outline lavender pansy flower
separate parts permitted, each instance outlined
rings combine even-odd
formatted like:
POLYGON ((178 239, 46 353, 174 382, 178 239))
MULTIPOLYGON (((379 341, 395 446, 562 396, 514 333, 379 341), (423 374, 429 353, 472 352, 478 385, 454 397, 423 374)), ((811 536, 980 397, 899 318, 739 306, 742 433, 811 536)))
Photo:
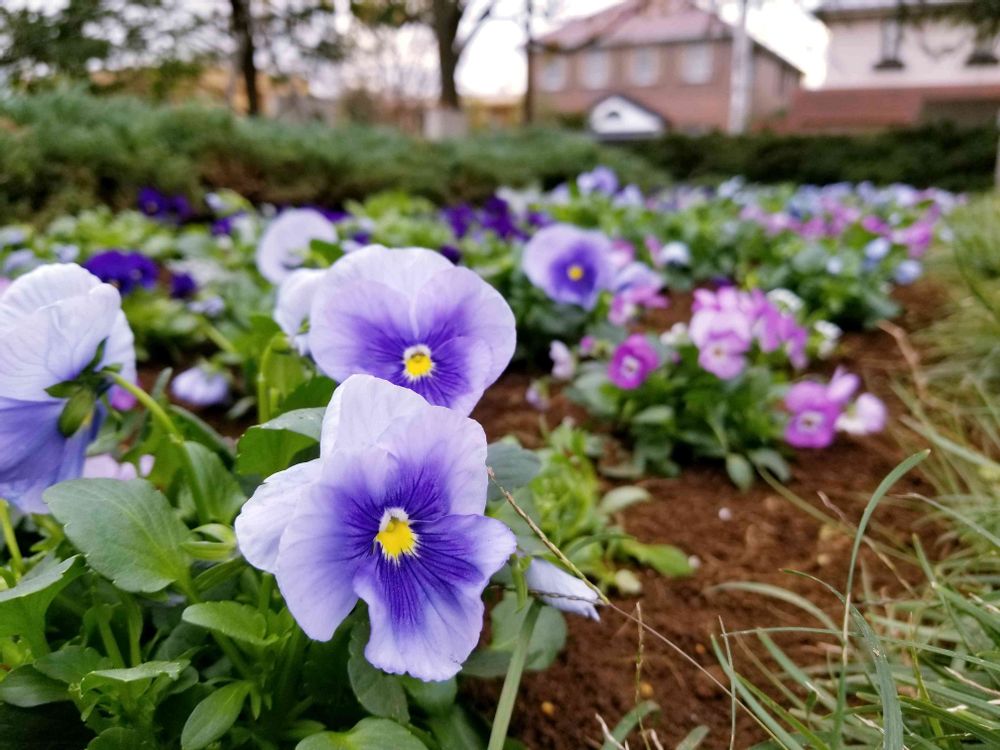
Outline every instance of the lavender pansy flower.
POLYGON ((830 396, 829 387, 809 380, 795 384, 785 396, 785 405, 790 412, 790 416, 785 432, 785 439, 791 445, 798 448, 826 448, 834 441, 837 422, 841 414, 842 406, 830 396))
POLYGON ((893 278, 896 283, 900 285, 909 285, 915 282, 922 275, 923 269, 922 265, 919 261, 907 258, 900 262, 893 272, 893 278))
POLYGON ((138 469, 134 463, 117 461, 111 454, 100 454, 86 458, 83 466, 82 477, 87 478, 100 478, 115 479, 125 481, 147 476, 151 471, 155 460, 152 455, 144 455, 140 457, 138 469))
POLYGON ((171 383, 171 393, 177 398, 199 407, 206 407, 224 403, 229 397, 229 382, 223 373, 211 369, 203 365, 197 365, 178 374, 171 383))
POLYGON ((598 166, 589 172, 581 173, 577 179, 577 186, 580 192, 585 195, 593 193, 598 193, 610 196, 617 191, 619 184, 618 176, 611 168, 604 166, 598 166))
POLYGON ((576 370, 576 360, 573 354, 567 345, 561 341, 555 340, 550 343, 549 354, 553 363, 552 372, 552 376, 557 379, 567 381, 572 379, 576 370))
POLYGON ((256 252, 256 262, 261 275, 273 284, 278 284, 296 268, 302 265, 309 250, 311 242, 315 240, 334 244, 339 238, 335 227, 322 213, 313 209, 291 209, 283 212, 269 224, 261 239, 256 252))
POLYGON ((656 351, 646 338, 640 334, 633 334, 617 347, 608 366, 608 377, 619 388, 629 390, 639 387, 659 364, 659 358, 656 351))
POLYGON ((837 429, 852 435, 864 435, 876 433, 882 431, 885 427, 888 415, 887 408, 882 400, 870 393, 862 393, 854 402, 845 409, 836 422, 837 429))
POLYGON ((437 252, 420 248, 393 249, 371 246, 343 257, 326 272, 315 295, 310 317, 309 348, 320 370, 337 381, 345 381, 351 374, 368 373, 415 391, 432 403, 469 414, 487 387, 501 375, 513 355, 516 339, 514 313, 500 294, 473 271, 455 266, 437 252))
POLYGON ((367 603, 372 632, 364 654, 370 663, 388 673, 407 674, 429 682, 454 677, 479 640, 484 610, 481 595, 487 582, 515 550, 515 537, 502 522, 484 516, 487 483, 485 434, 479 424, 447 408, 432 406, 413 391, 370 376, 353 375, 337 389, 324 417, 319 458, 271 476, 245 505, 235 523, 239 547, 250 564, 274 574, 291 613, 309 638, 329 640, 360 599, 367 603))
POLYGON ((158 267, 154 261, 139 252, 113 249, 94 255, 83 264, 86 269, 103 282, 116 286, 124 296, 139 287, 149 289, 155 285, 159 272, 158 267))
POLYGON ((613 281, 612 244, 605 235, 599 232, 583 230, 567 224, 555 224, 544 228, 535 234, 525 247, 522 262, 522 269, 530 281, 545 292, 554 301, 592 309, 602 291, 609 289, 613 281))
POLYGON ((540 598, 543 602, 560 610, 595 620, 600 619, 595 606, 601 601, 595 591, 583 581, 544 559, 533 557, 525 573, 528 589, 540 598))
MULTIPOLYGON (((0 495, 25 512, 46 512, 41 492, 55 483, 81 476, 86 449, 98 431, 105 409, 101 405, 68 421, 63 418, 70 396, 54 396, 47 392, 54 386, 71 383, 87 372, 97 373, 106 366, 117 365, 123 378, 134 382, 136 375, 132 333, 122 312, 119 291, 75 264, 56 264, 40 267, 14 281, 0 299, 0 495)), ((109 383, 105 380, 95 387, 92 377, 90 383, 63 387, 73 393, 91 392, 95 397, 107 390, 109 383)), ((113 401, 118 388, 111 391, 113 401)))
POLYGON ((308 334, 304 327, 308 322, 312 304, 322 279, 326 273, 326 269, 297 269, 282 281, 278 289, 276 303, 273 316, 279 326, 300 353, 305 356, 309 353, 308 334))
POLYGON ((705 370, 715 375, 722 380, 729 380, 736 377, 743 372, 746 365, 746 353, 749 348, 749 341, 732 330, 722 329, 708 333, 703 339, 699 348, 698 364, 705 370))

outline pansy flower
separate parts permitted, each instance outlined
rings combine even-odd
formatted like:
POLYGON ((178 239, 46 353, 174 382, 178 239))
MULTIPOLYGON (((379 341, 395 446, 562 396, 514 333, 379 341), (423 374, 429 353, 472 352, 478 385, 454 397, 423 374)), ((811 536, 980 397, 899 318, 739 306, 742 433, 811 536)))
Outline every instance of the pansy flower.
POLYGON ((179 373, 171 382, 171 393, 177 398, 199 407, 206 407, 224 403, 229 397, 229 384, 225 375, 221 372, 200 364, 179 373))
POLYGON ((84 268, 103 282, 116 286, 124 296, 139 287, 149 289, 155 285, 160 271, 154 261, 139 252, 114 249, 94 255, 84 263, 84 268))
POLYGON ((634 334, 629 337, 616 348, 608 367, 608 377, 617 387, 628 390, 639 387, 659 364, 659 358, 654 348, 642 334, 634 334))
POLYGON ((812 381, 805 381, 796 384, 789 389, 784 404, 791 414, 785 432, 785 439, 791 445, 798 448, 824 448, 829 446, 835 438, 837 423, 842 411, 842 406, 830 392, 829 387, 812 381))
POLYGON ((326 270, 322 269, 297 269, 283 280, 278 289, 274 313, 274 319, 300 353, 305 355, 309 353, 308 336, 305 326, 308 321, 314 297, 326 270))
POLYGON ((481 595, 487 582, 516 549, 515 537, 502 522, 484 516, 487 484, 485 434, 479 424, 449 409, 433 406, 412 391, 366 375, 353 375, 336 390, 323 422, 319 458, 273 475, 254 493, 235 522, 240 549, 251 564, 274 574, 291 613, 310 638, 328 641, 361 599, 367 604, 372 633, 364 654, 371 664, 389 673, 405 673, 429 682, 454 677, 479 640, 484 610, 481 595))
POLYGON ((283 212, 269 224, 260 240, 256 253, 256 262, 261 275, 271 283, 278 284, 294 270, 303 264, 310 248, 310 243, 315 240, 334 244, 339 239, 335 226, 321 213, 313 209, 290 209, 283 212))
MULTIPOLYGON (((75 264, 54 264, 39 268, 15 280, 0 298, 0 495, 26 512, 46 512, 41 492, 55 483, 81 476, 86 448, 99 429, 104 409, 96 400, 111 385, 96 375, 104 366, 119 365, 121 376, 134 382, 136 375, 132 333, 122 311, 119 291, 75 264), (56 396, 49 392, 57 385, 56 396)), ((118 389, 112 389, 113 402, 118 389)))
POLYGON ((884 429, 887 421, 888 413, 886 406, 882 400, 870 393, 862 393, 854 402, 847 407, 838 419, 836 425, 838 430, 855 436, 877 433, 884 429))
POLYGON ((339 382, 353 374, 366 373, 414 390, 432 403, 469 414, 487 387, 501 375, 513 355, 516 339, 514 313, 500 294, 470 269, 455 266, 437 252, 420 248, 392 249, 372 245, 341 258, 324 275, 315 294, 310 317, 309 348, 320 370, 339 382))
POLYGON ((525 247, 522 262, 522 269, 532 284, 541 289, 554 301, 578 306, 589 310, 594 307, 601 292, 610 288, 613 281, 615 270, 612 260, 613 246, 609 239, 601 232, 584 230, 565 224, 554 224, 542 229, 531 238, 525 247))

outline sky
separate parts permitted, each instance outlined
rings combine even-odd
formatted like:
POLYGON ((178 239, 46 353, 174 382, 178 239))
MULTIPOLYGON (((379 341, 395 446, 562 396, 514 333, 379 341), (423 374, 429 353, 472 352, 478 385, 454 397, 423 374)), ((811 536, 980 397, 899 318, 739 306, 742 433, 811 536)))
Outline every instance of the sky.
MULTIPOLYGON (((523 49, 525 36, 521 21, 517 17, 525 0, 498 0, 493 18, 484 23, 464 52, 457 75, 460 92, 464 95, 487 97, 523 94, 525 87, 526 65, 523 49)), ((819 0, 751 0, 748 23, 752 33, 761 41, 787 57, 806 72, 806 86, 818 86, 823 79, 826 32, 822 24, 804 11, 802 7, 813 7, 819 0)), ((621 0, 534 0, 535 6, 544 12, 534 25, 535 34, 541 34, 572 18, 591 14, 617 4, 621 0)), ((425 76, 432 80, 435 63, 433 44, 408 42, 400 54, 414 70, 423 70, 425 76)), ((54 9, 65 5, 67 0, 0 0, 9 8, 30 6, 39 9, 54 9)), ((698 0, 715 6, 724 19, 734 22, 738 13, 737 0, 698 0)), ((332 95, 343 83, 337 76, 321 76, 314 87, 322 95, 332 95)), ((474 0, 466 18, 475 18, 487 0, 474 0)), ((346 9, 349 0, 334 0, 340 9, 346 9)), ((207 0, 183 0, 197 7, 207 0)))

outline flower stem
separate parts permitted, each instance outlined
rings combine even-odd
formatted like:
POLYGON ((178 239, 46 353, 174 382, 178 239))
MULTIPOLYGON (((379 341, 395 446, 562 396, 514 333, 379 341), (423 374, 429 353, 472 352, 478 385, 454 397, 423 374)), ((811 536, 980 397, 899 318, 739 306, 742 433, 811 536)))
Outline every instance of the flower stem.
POLYGON ((271 416, 271 409, 270 394, 267 379, 266 372, 270 365, 273 354, 274 337, 271 338, 262 354, 256 377, 258 408, 258 422, 262 424, 270 420, 271 416))
MULTIPOLYGON (((250 681, 255 681, 253 674, 233 642, 228 636, 212 631, 211 635, 235 669, 246 679, 250 681)), ((200 603, 202 601, 189 577, 185 576, 186 580, 177 580, 176 585, 192 603, 200 603)))
POLYGON ((515 646, 501 692, 489 740, 488 750, 502 750, 505 743, 510 722, 523 671, 527 658, 533 630, 541 609, 541 604, 533 599, 529 604, 515 646))
POLYGON ((23 558, 15 535, 7 501, 0 499, 0 526, 2 529, 3 538, 9 553, 11 562, 11 567, 17 577, 23 574, 24 570, 23 558))
POLYGON ((178 449, 188 477, 199 523, 206 524, 212 521, 206 493, 202 485, 192 457, 185 443, 185 439, 183 434, 160 404, 141 388, 127 380, 117 373, 107 372, 115 383, 135 397, 167 434, 178 449))

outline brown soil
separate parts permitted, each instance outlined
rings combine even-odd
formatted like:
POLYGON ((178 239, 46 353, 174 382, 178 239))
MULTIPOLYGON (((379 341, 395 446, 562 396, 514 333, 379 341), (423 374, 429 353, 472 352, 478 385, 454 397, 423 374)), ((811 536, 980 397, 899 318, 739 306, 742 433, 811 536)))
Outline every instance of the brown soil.
MULTIPOLYGON (((843 609, 836 598, 816 583, 784 571, 795 570, 814 576, 843 591, 853 538, 836 524, 823 524, 760 481, 745 494, 731 485, 718 465, 687 467, 679 478, 647 478, 639 483, 652 493, 654 501, 629 508, 620 520, 626 529, 642 541, 675 544, 701 561, 693 577, 667 580, 648 570, 639 571, 644 588, 639 598, 614 598, 614 604, 632 614, 640 603, 644 622, 725 683, 712 650, 712 635, 761 627, 820 627, 819 623, 795 608, 760 595, 712 589, 728 582, 751 581, 781 586, 813 601, 839 621, 843 609)), ((567 750, 601 746, 597 714, 613 727, 636 703, 637 624, 605 607, 600 623, 570 616, 568 646, 549 670, 525 676, 515 710, 511 733, 535 750, 567 750)), ((700 724, 711 730, 702 748, 730 748, 731 703, 726 693, 696 667, 647 630, 641 676, 641 696, 657 701, 663 712, 646 722, 669 749, 700 724)), ((876 485, 905 457, 893 436, 887 434, 861 439, 840 438, 834 447, 823 451, 801 451, 795 457, 789 489, 828 516, 856 523, 876 485)), ((889 387, 893 379, 907 374, 909 367, 896 340, 884 331, 846 335, 840 362, 861 375, 867 387, 885 399, 896 417, 903 411, 889 387)), ((529 377, 512 373, 491 389, 473 415, 483 423, 491 440, 513 433, 527 445, 538 444, 539 413, 521 405, 529 377)), ((889 499, 881 505, 872 522, 871 537, 903 546, 917 530, 933 552, 937 532, 922 523, 923 514, 905 501, 889 499)), ((895 559, 893 571, 867 547, 860 562, 870 594, 878 598, 900 592, 907 582, 920 581, 919 570, 895 559)), ((911 331, 933 317, 943 298, 931 286, 922 285, 904 294, 908 312, 899 323, 911 331)), ((789 634, 774 638, 799 664, 822 664, 831 645, 807 634, 789 634)), ((499 692, 499 682, 468 681, 465 693, 486 714, 492 714, 499 692)), ((766 736, 745 710, 736 714, 735 748, 747 748, 766 736)), ((558 395, 544 418, 554 425, 567 415, 585 424, 587 415, 558 395)), ((894 487, 894 496, 930 489, 913 473, 894 487)), ((737 665, 762 685, 761 676, 738 643, 733 646, 737 665)), ((684 319, 683 302, 669 312, 684 319)), ((739 640, 752 648, 756 639, 751 636, 739 640)), ((859 584, 854 599, 866 598, 859 584)))

